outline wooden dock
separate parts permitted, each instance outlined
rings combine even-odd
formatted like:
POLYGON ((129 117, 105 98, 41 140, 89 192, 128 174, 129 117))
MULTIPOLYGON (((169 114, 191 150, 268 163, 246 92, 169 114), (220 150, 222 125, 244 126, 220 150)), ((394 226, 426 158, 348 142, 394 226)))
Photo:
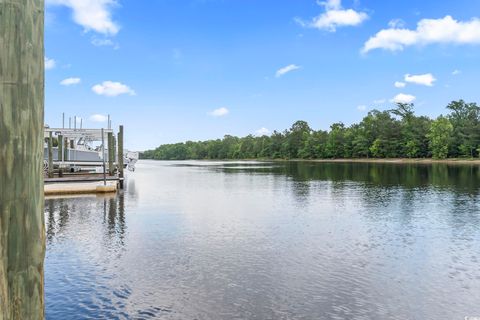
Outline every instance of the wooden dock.
POLYGON ((115 135, 109 118, 107 129, 85 129, 76 127, 76 117, 74 121, 74 127, 65 128, 64 114, 62 120, 62 128, 51 128, 47 126, 44 129, 44 137, 47 141, 47 147, 43 149, 47 156, 44 160, 44 195, 56 195, 101 194, 114 193, 119 189, 123 189, 124 171, 123 125, 119 126, 118 136, 115 135), (93 148, 92 142, 101 142, 100 147, 93 148), (105 133, 107 137, 108 147, 106 146, 105 133), (56 149, 54 153, 54 141, 56 149))
MULTIPOLYGON (((93 175, 95 174, 87 175, 72 175, 74 174, 66 176, 51 178, 44 178, 44 183, 46 184, 61 183, 74 183, 93 182, 97 182, 105 180, 102 175, 93 175)), ((107 176, 105 179, 107 182, 114 181, 123 181, 123 178, 121 178, 114 176, 107 176)))
POLYGON ((104 185, 103 181, 93 181, 74 182, 70 181, 65 183, 49 183, 44 185, 44 193, 46 196, 57 195, 67 195, 90 194, 98 194, 113 193, 117 192, 118 186, 118 181, 110 180, 104 185))

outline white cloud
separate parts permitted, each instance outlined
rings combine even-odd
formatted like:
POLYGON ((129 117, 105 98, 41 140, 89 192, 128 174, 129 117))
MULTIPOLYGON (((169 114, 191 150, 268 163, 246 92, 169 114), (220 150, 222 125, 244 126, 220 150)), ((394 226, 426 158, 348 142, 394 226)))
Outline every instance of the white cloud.
POLYGON ((456 71, 455 69, 452 73, 452 75, 457 75, 461 74, 461 70, 456 69, 456 71))
POLYGON ((440 19, 423 19, 418 22, 416 30, 412 30, 397 26, 382 30, 368 40, 364 45, 361 52, 366 53, 375 49, 383 49, 393 51, 400 51, 409 46, 417 45, 440 44, 480 44, 480 19, 474 18, 469 21, 464 22, 455 20, 450 15, 440 19))
POLYGON ((284 67, 277 70, 276 75, 275 75, 277 78, 282 76, 289 72, 300 69, 301 67, 294 64, 290 64, 290 65, 284 67))
POLYGON ((436 79, 431 73, 427 73, 429 74, 415 75, 406 74, 404 78, 404 81, 410 83, 427 86, 433 86, 433 85, 436 80, 436 79))
POLYGON ((116 50, 119 49, 119 44, 115 42, 110 39, 102 39, 94 37, 93 39, 92 37, 91 43, 95 46, 100 47, 105 46, 109 46, 116 50))
POLYGON ((61 81, 60 84, 65 86, 69 86, 78 84, 82 81, 81 80, 80 78, 75 78, 71 77, 73 78, 68 78, 61 81))
POLYGON ((50 70, 56 67, 56 61, 53 59, 49 58, 45 56, 44 59, 44 66, 45 70, 50 70))
POLYGON ((397 80, 394 84, 395 87, 398 88, 404 88, 406 85, 406 83, 398 81, 397 80))
POLYGON ((113 35, 117 34, 120 28, 117 23, 112 20, 112 8, 117 5, 117 0, 47 0, 47 5, 62 5, 71 8, 73 11, 73 20, 78 24, 84 27, 86 32, 92 30, 96 32, 108 35, 113 35))
POLYGON ((361 111, 363 111, 361 112, 366 111, 367 107, 366 105, 359 105, 358 107, 357 105, 357 110, 361 111))
POLYGON ((104 115, 100 114, 94 114, 89 117, 90 122, 91 121, 96 122, 106 122, 108 119, 108 117, 104 115))
POLYGON ((258 136, 270 135, 270 130, 264 127, 261 128, 257 130, 256 130, 255 134, 258 136))
POLYGON ((403 28, 405 26, 405 22, 401 19, 394 19, 390 21, 389 22, 388 24, 390 28, 403 28))
POLYGON ((314 18, 312 21, 306 22, 300 19, 295 19, 299 24, 305 27, 318 28, 316 29, 326 30, 331 32, 335 32, 338 27, 351 26, 357 26, 370 17, 364 12, 359 12, 352 9, 343 9, 340 0, 328 0, 324 2, 319 2, 319 4, 325 7, 325 12, 314 18))
POLYGON ((114 42, 110 39, 103 39, 93 38, 91 42, 93 45, 98 46, 114 46, 114 42))
POLYGON ((223 107, 216 109, 210 112, 209 115, 216 117, 220 117, 225 116, 228 114, 229 114, 229 110, 227 108, 223 107))
POLYGON ((324 7, 328 10, 342 9, 341 8, 341 0, 325 0, 327 1, 319 2, 317 3, 320 5, 326 6, 324 7))
POLYGON ((391 101, 391 102, 396 103, 411 103, 415 101, 416 99, 415 95, 414 97, 413 95, 400 93, 401 94, 396 95, 391 101))
POLYGON ((101 84, 98 84, 92 87, 92 89, 96 94, 101 95, 112 97, 124 94, 135 95, 135 91, 126 85, 119 82, 105 81, 101 84))

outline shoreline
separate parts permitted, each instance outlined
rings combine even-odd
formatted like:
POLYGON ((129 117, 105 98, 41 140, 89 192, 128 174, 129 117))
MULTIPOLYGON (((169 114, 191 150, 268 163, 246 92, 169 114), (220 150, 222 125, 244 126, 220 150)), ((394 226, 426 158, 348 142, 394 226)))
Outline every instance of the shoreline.
POLYGON ((468 164, 473 165, 480 165, 480 159, 476 158, 467 159, 461 158, 436 159, 426 158, 360 158, 338 159, 270 159, 263 158, 259 159, 196 159, 174 160, 144 159, 139 160, 156 161, 209 161, 216 162, 214 161, 223 162, 248 161, 267 162, 305 162, 328 163, 365 163, 388 164, 453 164, 464 165, 468 164))
POLYGON ((441 159, 419 158, 385 158, 379 159, 375 158, 371 159, 367 158, 361 158, 357 159, 310 159, 312 160, 305 159, 301 159, 283 160, 286 161, 313 162, 324 163, 367 163, 390 164, 456 164, 463 165, 467 164, 476 165, 480 165, 480 159, 463 159, 459 158, 441 159))

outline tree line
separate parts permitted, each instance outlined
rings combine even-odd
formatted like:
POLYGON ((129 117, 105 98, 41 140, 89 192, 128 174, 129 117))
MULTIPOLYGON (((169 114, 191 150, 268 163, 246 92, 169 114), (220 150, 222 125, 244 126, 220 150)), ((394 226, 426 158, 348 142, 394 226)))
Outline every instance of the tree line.
POLYGON ((288 129, 282 132, 274 131, 271 135, 238 137, 227 135, 222 139, 161 145, 154 150, 149 150, 140 154, 142 159, 171 160, 204 159, 330 159, 353 158, 431 158, 439 159, 464 157, 471 158, 480 156, 480 107, 475 103, 470 103, 460 100, 449 103, 446 108, 450 112, 435 119, 414 114, 414 104, 398 103, 394 109, 385 111, 373 110, 358 123, 347 126, 340 122, 332 124, 328 131, 314 130, 304 121, 297 121, 288 129))

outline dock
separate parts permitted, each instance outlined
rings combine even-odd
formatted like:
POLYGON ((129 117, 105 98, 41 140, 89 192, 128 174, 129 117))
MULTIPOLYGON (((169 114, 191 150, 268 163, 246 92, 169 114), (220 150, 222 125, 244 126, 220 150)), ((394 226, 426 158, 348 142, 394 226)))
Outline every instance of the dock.
MULTIPOLYGON (((124 162, 123 137, 123 125, 119 126, 118 136, 113 130, 109 119, 107 129, 85 129, 81 127, 55 128, 45 127, 44 136, 46 142, 44 164, 44 196, 78 195, 87 194, 103 194, 114 193, 123 188, 124 178, 124 167, 128 167, 124 162)), ((129 171, 132 165, 128 164, 129 171)), ((78 122, 74 118, 74 123, 78 122)))
POLYGON ((68 195, 91 194, 99 193, 103 194, 108 193, 113 193, 117 192, 118 187, 118 183, 109 180, 105 186, 102 182, 92 182, 58 183, 44 184, 44 192, 45 196, 60 195, 68 195))
POLYGON ((68 184, 79 183, 98 182, 102 181, 113 182, 120 182, 124 179, 117 176, 110 176, 104 177, 94 174, 89 175, 76 175, 60 177, 48 178, 44 178, 45 185, 57 183, 68 184))

